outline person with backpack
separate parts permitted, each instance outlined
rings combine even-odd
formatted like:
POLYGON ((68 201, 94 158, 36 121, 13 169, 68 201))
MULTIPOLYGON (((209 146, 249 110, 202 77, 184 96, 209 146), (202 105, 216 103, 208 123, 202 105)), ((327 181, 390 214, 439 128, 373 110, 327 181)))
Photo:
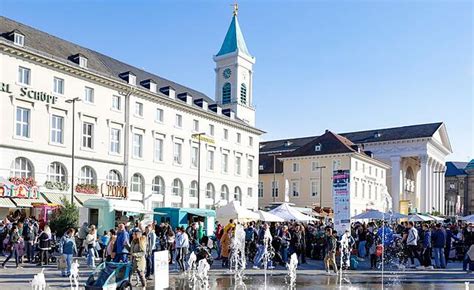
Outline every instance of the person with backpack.
POLYGON ((61 239, 60 242, 59 251, 67 266, 63 269, 61 269, 61 273, 62 277, 68 277, 71 273, 71 268, 73 257, 78 253, 76 244, 74 236, 75 231, 73 228, 69 228, 61 239))
POLYGON ((9 236, 9 240, 8 245, 11 249, 9 256, 8 256, 2 264, 2 267, 6 269, 6 263, 13 257, 11 256, 15 256, 15 261, 17 270, 22 268, 19 266, 19 258, 20 260, 19 252, 19 248, 21 241, 21 239, 18 230, 18 228, 15 224, 11 229, 9 236))

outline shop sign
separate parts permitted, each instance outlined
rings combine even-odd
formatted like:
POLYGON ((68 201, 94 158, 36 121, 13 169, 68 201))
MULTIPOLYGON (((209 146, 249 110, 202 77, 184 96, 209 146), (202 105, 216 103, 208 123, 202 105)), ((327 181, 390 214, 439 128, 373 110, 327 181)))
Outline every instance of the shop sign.
POLYGON ((35 186, 29 187, 25 185, 21 184, 20 185, 8 184, 2 184, 4 183, 0 184, 0 197, 6 197, 23 198, 38 199, 38 188, 35 186))
POLYGON ((103 197, 116 198, 127 199, 128 193, 128 191, 127 186, 117 185, 107 184, 103 183, 101 186, 101 192, 103 197))
POLYGON ((192 135, 192 138, 198 140, 205 142, 209 144, 215 144, 215 143, 214 139, 208 137, 203 135, 192 135))
MULTIPOLYGON (((20 94, 18 94, 22 97, 26 97, 33 100, 38 101, 45 102, 49 104, 54 104, 57 102, 58 98, 57 96, 54 96, 44 92, 38 91, 33 90, 26 87, 21 87, 20 90, 20 94)), ((11 88, 11 84, 0 82, 0 92, 3 92, 12 94, 11 88)))

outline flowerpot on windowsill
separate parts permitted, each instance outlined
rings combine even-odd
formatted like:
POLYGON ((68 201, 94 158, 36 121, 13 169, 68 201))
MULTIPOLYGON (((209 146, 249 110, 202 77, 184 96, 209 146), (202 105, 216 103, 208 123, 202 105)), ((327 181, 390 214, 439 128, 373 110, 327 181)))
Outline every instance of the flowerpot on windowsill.
POLYGON ((16 185, 24 185, 28 187, 31 187, 36 186, 36 182, 34 178, 32 177, 10 177, 8 180, 12 183, 16 185))
POLYGON ((76 193, 93 194, 97 194, 98 190, 98 186, 94 184, 77 184, 75 188, 76 193))
POLYGON ((44 187, 50 190, 54 190, 63 192, 69 190, 70 186, 68 183, 64 182, 58 182, 46 181, 44 185, 44 187))

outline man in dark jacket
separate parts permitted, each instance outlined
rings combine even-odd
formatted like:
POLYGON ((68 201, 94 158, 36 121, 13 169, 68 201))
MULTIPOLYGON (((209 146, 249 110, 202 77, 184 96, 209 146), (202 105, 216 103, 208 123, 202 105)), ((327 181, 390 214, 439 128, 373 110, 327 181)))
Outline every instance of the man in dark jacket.
POLYGON ((446 267, 444 251, 444 248, 446 244, 446 234, 444 230, 443 228, 442 230, 441 224, 437 224, 435 229, 432 235, 433 245, 432 243, 435 262, 435 267, 438 268, 444 268, 446 267))
POLYGON ((422 229, 422 237, 423 241, 422 246, 422 254, 421 252, 422 260, 422 266, 425 267, 429 268, 433 268, 431 264, 431 259, 432 241, 431 232, 428 225, 427 224, 423 224, 422 229))
POLYGON ((324 261, 325 265, 326 273, 330 273, 330 267, 332 264, 335 273, 337 274, 337 268, 335 255, 336 251, 337 243, 336 237, 333 235, 332 228, 327 227, 329 228, 326 228, 326 238, 325 236, 326 241, 325 256, 324 261))
POLYGON ((189 238, 190 250, 191 252, 195 250, 197 248, 198 244, 198 234, 197 230, 198 226, 197 223, 194 222, 187 227, 186 232, 187 233, 189 238))
POLYGON ((23 232, 23 237, 25 245, 26 254, 28 263, 34 263, 34 247, 33 247, 35 239, 38 234, 38 229, 33 225, 33 221, 25 221, 25 224, 23 232))

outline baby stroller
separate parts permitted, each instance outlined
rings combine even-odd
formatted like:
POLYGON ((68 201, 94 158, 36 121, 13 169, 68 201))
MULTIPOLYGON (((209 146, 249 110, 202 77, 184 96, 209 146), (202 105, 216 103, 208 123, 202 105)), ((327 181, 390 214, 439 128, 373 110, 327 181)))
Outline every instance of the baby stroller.
POLYGON ((104 262, 99 265, 88 278, 86 282, 85 288, 86 290, 105 289, 133 289, 130 282, 132 273, 132 263, 126 263, 104 262))
POLYGON ((201 244, 196 250, 196 264, 198 264, 200 260, 205 259, 206 259, 209 265, 212 266, 213 262, 213 258, 211 254, 211 250, 206 246, 202 246, 201 244))

